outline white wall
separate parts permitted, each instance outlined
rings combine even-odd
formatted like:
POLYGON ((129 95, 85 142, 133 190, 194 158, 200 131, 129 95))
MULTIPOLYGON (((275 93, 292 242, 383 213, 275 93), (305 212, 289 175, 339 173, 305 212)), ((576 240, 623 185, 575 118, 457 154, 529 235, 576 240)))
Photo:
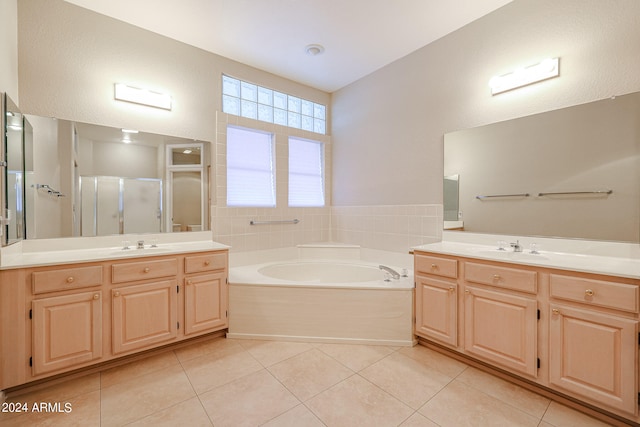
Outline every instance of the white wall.
POLYGON ((2 0, 0 3, 0 92, 4 92, 19 105, 18 88, 18 32, 17 19, 18 13, 17 0, 2 0))
POLYGON ((449 132, 640 90, 640 24, 640 2, 635 0, 516 0, 502 8, 334 93, 332 106, 333 122, 332 126, 334 182, 333 205, 442 204, 443 135, 449 132), (492 97, 487 83, 493 75, 500 75, 554 56, 561 57, 561 77, 492 97))

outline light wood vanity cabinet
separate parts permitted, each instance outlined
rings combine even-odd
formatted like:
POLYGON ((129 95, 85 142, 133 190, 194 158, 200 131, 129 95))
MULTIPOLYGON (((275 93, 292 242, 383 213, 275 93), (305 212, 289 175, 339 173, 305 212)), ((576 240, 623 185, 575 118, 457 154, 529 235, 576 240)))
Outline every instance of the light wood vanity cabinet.
POLYGON ((0 363, 0 389, 5 389, 72 370, 224 329, 228 326, 227 311, 228 254, 226 249, 179 255, 169 255, 29 268, 0 270, 0 304, 3 314, 0 330, 0 346, 2 363, 0 363))
POLYGON ((499 262, 419 251, 415 251, 415 334, 438 345, 490 365, 548 389, 638 423, 639 358, 640 280, 499 262))

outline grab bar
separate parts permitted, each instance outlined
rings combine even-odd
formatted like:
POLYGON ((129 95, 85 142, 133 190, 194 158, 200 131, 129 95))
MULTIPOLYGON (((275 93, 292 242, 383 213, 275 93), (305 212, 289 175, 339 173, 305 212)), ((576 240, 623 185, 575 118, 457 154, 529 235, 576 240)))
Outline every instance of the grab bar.
POLYGON ((538 193, 539 198, 540 197, 544 196, 557 195, 587 195, 591 194, 596 195, 607 195, 612 194, 613 190, 599 190, 597 191, 582 191, 560 192, 552 192, 538 193))
POLYGON ((528 197, 531 195, 528 193, 523 193, 519 194, 515 194, 497 195, 477 195, 476 198, 480 200, 490 198, 497 198, 518 197, 528 197))
POLYGON ((292 219, 294 220, 281 220, 261 221, 256 221, 252 220, 248 223, 251 225, 256 225, 277 224, 297 224, 301 221, 297 219, 292 219))

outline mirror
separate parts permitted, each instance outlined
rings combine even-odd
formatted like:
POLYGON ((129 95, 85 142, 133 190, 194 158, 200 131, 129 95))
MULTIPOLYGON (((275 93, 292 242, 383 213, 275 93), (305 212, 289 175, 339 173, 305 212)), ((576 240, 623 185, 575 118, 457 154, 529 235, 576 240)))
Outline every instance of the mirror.
MULTIPOLYGON (((466 130, 449 133, 444 136, 444 171, 446 176, 459 174, 459 215, 464 231, 483 233, 570 238, 631 242, 640 242, 640 92, 466 130)), ((448 198, 454 193, 445 190, 444 206, 454 205, 455 201, 448 198)))
POLYGON ((459 174, 446 176, 444 177, 443 186, 443 199, 444 229, 450 230, 453 229, 461 229, 463 226, 463 222, 459 220, 459 174))
POLYGON ((210 218, 208 202, 211 148, 207 142, 43 117, 27 115, 33 126, 33 144, 37 148, 33 155, 33 184, 27 189, 35 213, 32 227, 27 227, 28 238, 47 238, 81 236, 95 236, 134 233, 210 230, 210 218), (181 174, 189 174, 187 179, 181 174))
POLYGON ((4 163, 2 182, 2 208, 4 215, 0 215, 3 228, 2 237, 2 244, 6 245, 24 239, 26 235, 27 219, 26 215, 31 206, 26 206, 26 186, 32 175, 32 162, 31 155, 32 151, 31 126, 15 104, 5 93, 2 102, 4 136, 2 147, 2 156, 4 163))

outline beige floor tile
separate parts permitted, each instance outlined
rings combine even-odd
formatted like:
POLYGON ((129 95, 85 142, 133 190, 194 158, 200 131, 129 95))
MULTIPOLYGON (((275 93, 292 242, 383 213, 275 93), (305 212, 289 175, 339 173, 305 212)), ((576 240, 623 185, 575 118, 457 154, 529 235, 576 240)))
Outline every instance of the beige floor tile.
POLYGON ((339 344, 320 344, 317 348, 337 360, 344 365, 356 372, 357 372, 369 366, 395 351, 396 348, 384 346, 361 345, 339 344))
POLYGON ((314 347, 313 349, 290 358, 268 368, 271 373, 281 382, 299 399, 304 402, 315 395, 354 374, 352 371, 314 347))
POLYGON ((237 340, 232 340, 222 337, 218 337, 211 340, 198 342, 188 346, 180 348, 175 350, 175 353, 179 361, 182 362, 209 354, 226 349, 239 347, 239 344, 237 340))
POLYGON ((47 403, 58 404, 58 406, 49 406, 51 413, 39 405, 40 401, 36 402, 39 408, 44 410, 40 412, 34 411, 33 404, 29 407, 29 412, 17 414, 18 415, 7 419, 0 418, 0 426, 7 427, 46 426, 83 427, 100 426, 100 390, 68 398, 42 401, 40 402, 47 403))
POLYGON ((291 357, 309 350, 313 348, 312 344, 300 342, 266 341, 254 340, 245 340, 239 343, 245 349, 264 366, 268 367, 291 357))
POLYGON ((416 412, 398 427, 440 427, 433 422, 422 415, 416 412))
POLYGON ((253 373, 237 380, 214 389, 200 396, 203 406, 216 427, 232 426, 231 427, 260 425, 286 412, 300 403, 291 393, 266 370, 262 369, 258 372, 253 373))
POLYGON ((454 380, 421 408, 419 412, 442 427, 483 426, 495 426, 516 427, 537 426, 540 420, 513 407, 497 399, 472 388, 458 380, 454 380))
POLYGON ((550 400, 540 395, 536 394, 516 385, 484 372, 470 366, 463 372, 456 379, 517 408, 525 412, 538 418, 542 418, 550 403, 550 400))
POLYGON ((130 427, 173 427, 178 426, 201 427, 211 427, 212 424, 198 397, 195 397, 190 399, 163 410, 162 410, 128 425, 130 427))
POLYGON ((170 351, 139 360, 103 371, 100 375, 101 388, 105 388, 126 380, 151 373, 156 371, 160 371, 169 367, 180 365, 174 352, 170 351))
POLYGON ((254 358, 239 345, 235 345, 203 355, 197 358, 188 360, 181 363, 186 373, 197 394, 200 394, 219 386, 223 385, 249 374, 259 371, 264 368, 254 358))
POLYGON ((262 426, 264 427, 324 427, 324 424, 307 408, 302 403, 294 408, 277 417, 262 426))
POLYGON ((468 365, 446 356, 433 350, 427 348, 421 345, 417 345, 413 347, 403 347, 399 352, 420 362, 428 365, 436 369, 450 377, 454 378, 467 368, 468 365))
POLYGON ((423 364, 400 353, 394 353, 365 369, 361 371, 360 375, 409 406, 414 409, 418 409, 448 384, 453 379, 427 365, 423 364))
POLYGON ((118 383, 101 391, 101 427, 120 425, 135 421, 186 400, 196 395, 186 375, 180 366, 172 366, 160 372, 155 372, 118 383))
POLYGON ((407 419, 412 415, 413 410, 409 407, 360 376, 356 374, 309 400, 306 404, 322 422, 331 427, 374 426, 397 426, 407 419))
POLYGON ((26 393, 9 395, 7 402, 25 402, 29 403, 40 402, 55 402, 63 400, 67 400, 73 397, 89 393, 95 391, 100 390, 100 373, 95 373, 66 381, 38 390, 26 393))
POLYGON ((609 426, 609 424, 603 422, 563 405, 556 402, 551 402, 548 409, 544 415, 543 421, 548 423, 556 427, 600 427, 609 426))

